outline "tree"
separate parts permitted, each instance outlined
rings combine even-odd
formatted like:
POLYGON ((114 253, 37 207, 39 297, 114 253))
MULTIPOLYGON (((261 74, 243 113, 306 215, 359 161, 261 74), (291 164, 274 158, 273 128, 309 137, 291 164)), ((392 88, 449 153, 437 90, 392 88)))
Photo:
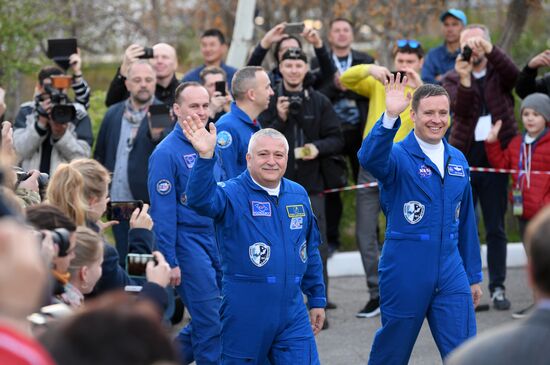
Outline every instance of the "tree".
POLYGON ((529 12, 535 9, 539 10, 542 9, 542 0, 511 0, 508 7, 506 22, 503 27, 503 31, 500 39, 499 44, 506 53, 510 53, 512 47, 520 37, 526 24, 529 12))

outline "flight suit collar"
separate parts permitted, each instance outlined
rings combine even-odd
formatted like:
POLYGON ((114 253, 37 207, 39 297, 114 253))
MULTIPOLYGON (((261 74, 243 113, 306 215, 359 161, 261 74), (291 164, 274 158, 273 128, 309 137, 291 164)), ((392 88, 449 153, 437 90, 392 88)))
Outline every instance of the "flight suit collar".
MULTIPOLYGON (((431 167, 433 171, 439 175, 439 170, 435 165, 422 150, 416 139, 414 135, 414 128, 402 142, 404 147, 406 151, 415 157, 419 159, 423 160, 424 164, 431 167)), ((451 161, 451 156, 449 153, 450 148, 448 142, 443 137, 442 141, 444 145, 444 168, 446 173, 447 166, 451 161)))

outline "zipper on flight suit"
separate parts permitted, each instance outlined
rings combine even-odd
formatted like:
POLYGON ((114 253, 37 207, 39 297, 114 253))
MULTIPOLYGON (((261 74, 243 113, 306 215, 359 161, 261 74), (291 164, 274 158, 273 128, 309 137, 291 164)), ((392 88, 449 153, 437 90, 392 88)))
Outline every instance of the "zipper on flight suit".
POLYGON ((441 254, 443 250, 444 240, 444 233, 445 226, 444 222, 445 218, 445 195, 444 178, 446 174, 451 158, 449 155, 445 164, 443 172, 440 178, 441 186, 440 184, 441 206, 443 215, 441 228, 440 235, 440 246, 438 263, 437 278, 437 282, 435 290, 437 294, 439 291, 440 278, 441 266, 441 262, 442 258, 441 254))

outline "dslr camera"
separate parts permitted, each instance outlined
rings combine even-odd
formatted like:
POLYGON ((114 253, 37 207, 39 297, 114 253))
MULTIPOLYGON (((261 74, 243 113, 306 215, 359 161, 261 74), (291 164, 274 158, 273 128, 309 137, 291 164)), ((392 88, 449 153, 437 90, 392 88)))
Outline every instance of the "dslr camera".
POLYGON ((277 96, 287 96, 289 103, 289 109, 288 111, 289 115, 295 116, 299 115, 302 109, 304 98, 304 94, 301 92, 289 92, 283 89, 282 80, 278 85, 277 96))
MULTIPOLYGON (((17 183, 19 183, 28 179, 32 174, 31 172, 24 171, 22 168, 18 167, 13 167, 13 169, 16 174, 17 179, 17 183)), ((42 191, 47 187, 49 180, 49 175, 46 173, 40 173, 38 180, 39 190, 42 191)))
MULTIPOLYGON (((59 248, 57 257, 64 257, 68 255, 68 251, 70 247, 70 234, 68 230, 64 228, 57 228, 48 232, 52 233, 51 234, 53 242, 59 248)), ((42 231, 42 241, 46 236, 42 231)))
POLYGON ((64 124, 76 120, 76 109, 69 98, 67 94, 62 91, 70 87, 72 82, 72 77, 64 75, 51 76, 52 84, 44 84, 45 93, 37 95, 38 113, 43 116, 50 117, 55 123, 64 124), (50 114, 41 108, 38 103, 43 101, 48 98, 51 100, 52 106, 50 114))

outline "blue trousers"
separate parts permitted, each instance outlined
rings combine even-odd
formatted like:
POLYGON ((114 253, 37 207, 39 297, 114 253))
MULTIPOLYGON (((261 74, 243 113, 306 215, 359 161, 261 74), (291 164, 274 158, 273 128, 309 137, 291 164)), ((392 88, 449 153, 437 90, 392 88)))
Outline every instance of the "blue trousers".
POLYGON ((424 319, 428 319, 431 331, 442 358, 466 340, 476 334, 475 316, 470 286, 458 252, 440 254, 439 243, 427 241, 390 240, 385 242, 379 267, 380 281, 380 300, 382 327, 377 331, 371 350, 369 364, 373 365, 380 364, 388 365, 407 364, 424 319))
POLYGON ((220 338, 221 327, 219 314, 221 299, 221 274, 219 256, 215 240, 211 232, 206 233, 194 232, 184 232, 178 238, 176 253, 181 272, 181 283, 176 289, 183 301, 191 317, 191 322, 176 336, 175 343, 185 364, 195 361, 197 365, 220 364, 221 347, 220 338))

